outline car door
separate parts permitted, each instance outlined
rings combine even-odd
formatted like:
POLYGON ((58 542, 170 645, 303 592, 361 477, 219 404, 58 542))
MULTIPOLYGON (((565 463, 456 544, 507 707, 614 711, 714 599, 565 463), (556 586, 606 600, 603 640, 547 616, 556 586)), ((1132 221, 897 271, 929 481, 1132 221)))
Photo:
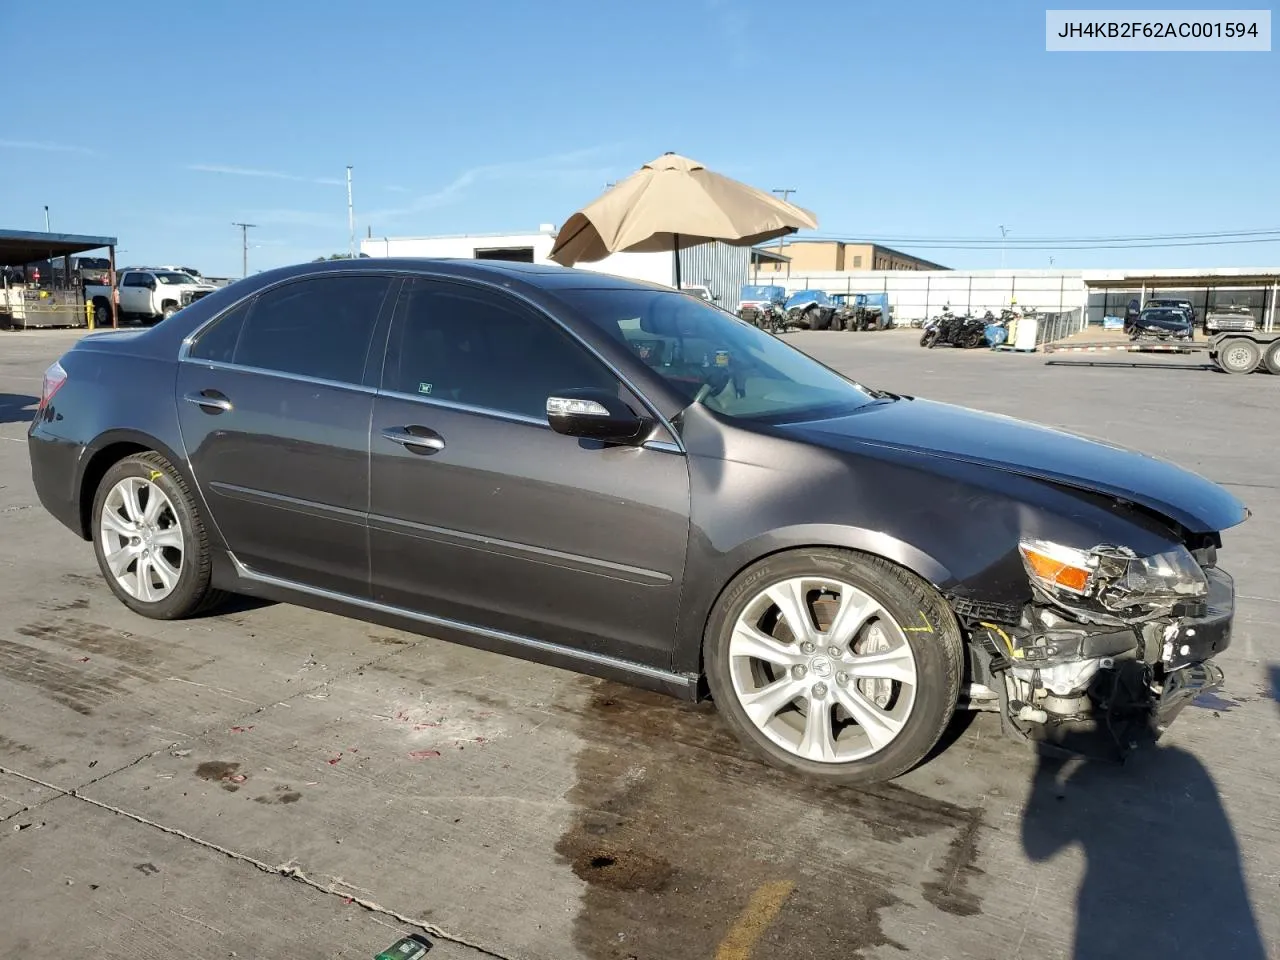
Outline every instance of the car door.
POLYGON ((479 285, 435 279, 407 280, 399 299, 372 421, 370 503, 371 582, 376 601, 445 619, 661 667, 669 666, 689 532, 689 478, 684 456, 672 442, 665 449, 607 445, 552 432, 545 417, 547 397, 565 389, 592 387, 615 391, 638 412, 645 409, 608 368, 549 317, 512 295, 479 285))
POLYGON ((120 284, 120 309, 124 312, 133 314, 150 313, 150 289, 146 286, 147 275, 137 271, 131 271, 125 273, 120 284))
POLYGON ((239 305, 200 332, 179 365, 177 396, 183 443, 211 517, 235 558, 253 572, 363 598, 368 594, 368 441, 376 374, 383 356, 385 325, 376 349, 371 350, 393 279, 375 274, 331 274, 286 282, 239 305))

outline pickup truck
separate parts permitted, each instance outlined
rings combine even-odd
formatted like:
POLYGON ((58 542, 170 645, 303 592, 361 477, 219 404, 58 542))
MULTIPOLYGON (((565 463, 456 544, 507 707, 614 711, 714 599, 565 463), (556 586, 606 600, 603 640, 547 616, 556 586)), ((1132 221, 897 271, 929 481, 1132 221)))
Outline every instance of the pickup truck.
MULTIPOLYGON (((198 282, 186 273, 156 269, 126 269, 120 273, 118 280, 120 319, 137 319, 145 323, 166 319, 190 303, 215 291, 217 287, 211 284, 198 282)), ((86 285, 84 298, 94 305, 95 325, 109 325, 111 321, 111 288, 107 285, 86 285)))

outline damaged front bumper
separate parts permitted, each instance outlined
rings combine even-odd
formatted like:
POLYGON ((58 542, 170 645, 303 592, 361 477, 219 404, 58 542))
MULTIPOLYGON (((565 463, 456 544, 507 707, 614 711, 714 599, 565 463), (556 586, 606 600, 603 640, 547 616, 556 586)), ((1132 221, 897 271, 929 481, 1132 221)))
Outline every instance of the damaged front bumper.
POLYGON ((1177 604, 1168 614, 1129 624, 1084 622, 1059 606, 1039 600, 1024 607, 1018 624, 971 619, 966 624, 970 632, 975 689, 986 691, 1003 716, 1005 729, 1018 736, 1041 739, 1047 729, 1090 724, 1109 733, 1122 751, 1163 734, 1185 707, 1201 695, 1221 688, 1225 675, 1212 659, 1230 647, 1235 594, 1231 575, 1213 566, 1203 570, 1208 587, 1203 597, 1177 604))

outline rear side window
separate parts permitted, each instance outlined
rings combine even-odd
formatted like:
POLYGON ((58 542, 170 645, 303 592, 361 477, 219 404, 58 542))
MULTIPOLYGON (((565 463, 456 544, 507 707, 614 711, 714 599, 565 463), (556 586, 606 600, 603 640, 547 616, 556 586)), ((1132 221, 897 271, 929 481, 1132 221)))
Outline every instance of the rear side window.
POLYGON ((225 314, 204 330, 192 346, 188 355, 194 359, 226 363, 232 363, 237 342, 252 301, 247 301, 225 314))
POLYGON ((390 278, 371 276, 334 276, 297 281, 267 292, 256 298, 247 317, 243 317, 232 361, 238 365, 346 383, 361 383, 372 335, 391 282, 390 278))

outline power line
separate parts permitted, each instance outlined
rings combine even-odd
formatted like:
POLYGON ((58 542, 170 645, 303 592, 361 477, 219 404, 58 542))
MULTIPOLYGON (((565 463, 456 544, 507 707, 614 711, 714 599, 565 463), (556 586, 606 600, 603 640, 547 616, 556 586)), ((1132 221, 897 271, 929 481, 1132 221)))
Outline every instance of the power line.
POLYGON ((1182 240, 1216 240, 1258 238, 1260 242, 1268 242, 1270 238, 1280 237, 1280 227, 1267 229, 1238 230, 1123 236, 1088 236, 1078 237, 1052 236, 1008 237, 1006 229, 999 238, 985 237, 929 236, 889 236, 871 237, 849 233, 822 232, 805 234, 805 238, 822 239, 836 239, 863 242, 930 245, 939 244, 958 244, 978 246, 1046 244, 1137 243, 1182 240))
MULTIPOLYGON (((1015 249, 1022 251, 1053 251, 1121 249, 1139 250, 1178 247, 1193 247, 1250 244, 1280 243, 1280 234, 1267 238, 1233 239, 1194 241, 1175 241, 1164 243, 1148 243, 1130 244, 1126 243, 1069 245, 1063 243, 1019 246, 1015 249)), ((931 242, 921 242, 909 243, 901 241, 893 241, 898 246, 934 250, 992 250, 992 245, 954 244, 931 242)), ((878 244, 886 244, 891 241, 874 238, 867 238, 854 242, 878 244)), ((808 239, 845 239, 839 238, 806 237, 797 238, 801 241, 808 239)))

